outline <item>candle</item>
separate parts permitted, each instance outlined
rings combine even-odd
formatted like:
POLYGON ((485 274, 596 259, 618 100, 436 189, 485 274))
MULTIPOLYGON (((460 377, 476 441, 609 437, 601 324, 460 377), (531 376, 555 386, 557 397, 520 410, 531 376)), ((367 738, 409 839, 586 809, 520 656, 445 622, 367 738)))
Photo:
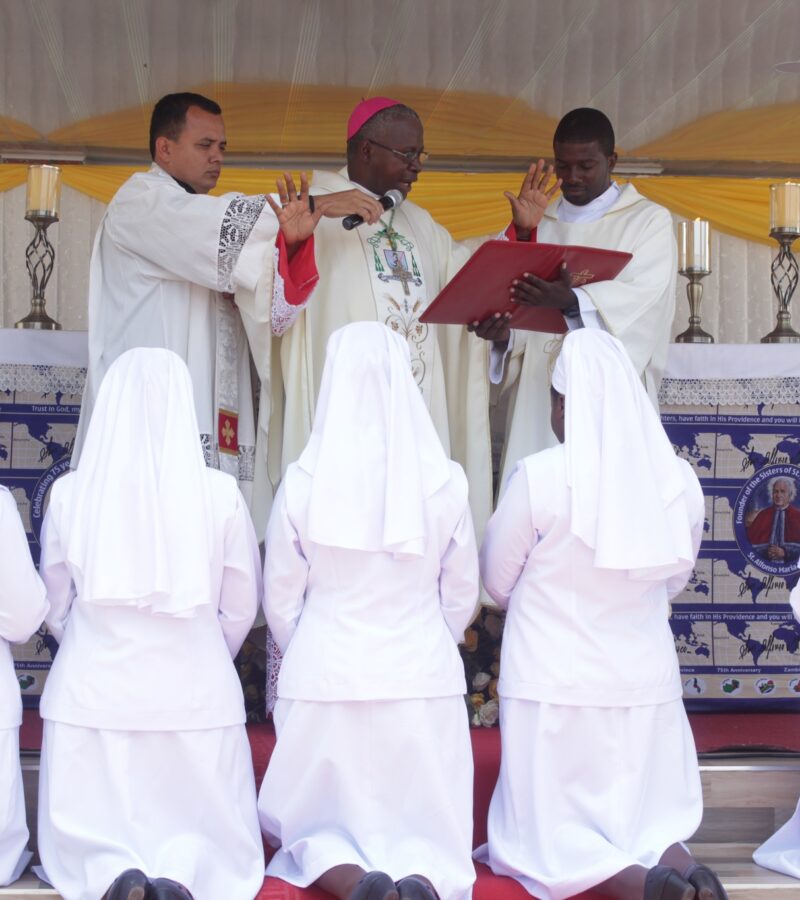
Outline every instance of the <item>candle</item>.
POLYGON ((709 227, 708 221, 697 218, 693 220, 681 222, 679 226, 679 271, 710 272, 709 227))
POLYGON ((787 182, 770 185, 770 230, 800 234, 800 183, 787 182))
POLYGON ((43 165, 37 165, 28 167, 26 214, 47 215, 57 219, 59 214, 61 169, 57 166, 43 165))

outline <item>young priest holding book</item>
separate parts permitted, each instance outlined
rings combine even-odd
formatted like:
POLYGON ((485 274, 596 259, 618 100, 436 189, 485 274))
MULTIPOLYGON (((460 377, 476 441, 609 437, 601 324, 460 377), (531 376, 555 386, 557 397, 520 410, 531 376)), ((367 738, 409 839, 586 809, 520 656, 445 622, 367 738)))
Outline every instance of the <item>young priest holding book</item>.
MULTIPOLYGON (((533 276, 520 278, 509 288, 513 299, 519 303, 561 309, 568 328, 602 328, 621 340, 655 407, 674 315, 677 253, 671 216, 664 208, 642 197, 632 184, 619 185, 610 178, 617 160, 613 127, 602 111, 582 107, 565 114, 556 129, 553 143, 556 175, 561 181, 562 198, 548 207, 538 227, 531 232, 517 228, 513 236, 518 240, 593 247, 632 253, 633 257, 615 279, 572 288, 566 271, 561 279, 549 283, 533 276)), ((500 480, 501 490, 518 459, 552 444, 547 396, 549 344, 553 336, 536 332, 511 332, 503 318, 472 326, 477 335, 494 342, 492 381, 500 385, 509 402, 497 404, 505 416, 505 447, 500 480)))

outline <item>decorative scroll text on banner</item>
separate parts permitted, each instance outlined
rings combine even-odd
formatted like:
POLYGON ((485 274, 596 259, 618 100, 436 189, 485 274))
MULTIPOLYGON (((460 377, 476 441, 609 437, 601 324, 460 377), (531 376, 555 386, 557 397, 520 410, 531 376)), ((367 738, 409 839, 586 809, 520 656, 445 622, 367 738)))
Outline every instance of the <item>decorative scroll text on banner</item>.
POLYGON ((677 453, 691 464, 703 485, 706 505, 705 533, 695 571, 685 590, 673 600, 671 626, 681 664, 684 696, 690 706, 728 706, 800 705, 800 627, 793 616, 787 599, 800 574, 800 378, 767 378, 763 379, 697 380, 664 379, 660 393, 662 420, 677 453))

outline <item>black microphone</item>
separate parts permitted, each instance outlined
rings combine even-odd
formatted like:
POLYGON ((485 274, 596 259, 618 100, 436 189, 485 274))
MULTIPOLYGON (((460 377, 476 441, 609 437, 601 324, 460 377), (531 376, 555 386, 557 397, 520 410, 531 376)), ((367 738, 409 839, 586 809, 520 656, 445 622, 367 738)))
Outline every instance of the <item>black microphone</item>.
MULTIPOLYGON (((382 197, 378 198, 378 202, 382 205, 383 209, 386 210, 399 206, 405 198, 399 190, 388 190, 382 197)), ((347 230, 351 230, 362 224, 365 220, 361 215, 355 214, 351 214, 342 219, 342 226, 347 230)))

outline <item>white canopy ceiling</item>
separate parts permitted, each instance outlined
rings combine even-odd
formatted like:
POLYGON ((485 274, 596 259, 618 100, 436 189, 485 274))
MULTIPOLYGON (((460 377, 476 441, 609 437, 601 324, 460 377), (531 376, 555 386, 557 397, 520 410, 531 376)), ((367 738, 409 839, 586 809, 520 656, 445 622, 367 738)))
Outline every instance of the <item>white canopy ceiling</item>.
MULTIPOLYGON (((775 71, 776 62, 800 59, 800 3, 793 0, 373 0, 0 0, 0 116, 32 129, 30 135, 0 124, 0 146, 41 140, 76 123, 129 108, 140 108, 142 141, 131 149, 141 153, 150 107, 164 92, 212 85, 223 104, 233 85, 287 85, 279 146, 264 146, 264 152, 290 151, 293 118, 307 113, 314 86, 350 88, 353 96, 388 93, 403 99, 403 89, 428 91, 425 121, 463 92, 490 96, 498 121, 521 105, 553 120, 574 106, 590 105, 603 109, 616 125, 618 145, 631 153, 712 112, 794 103, 800 100, 800 74, 775 71)), ((470 107, 464 104, 463 154, 470 154, 470 107)), ((485 117, 473 125, 486 130, 485 117)))

